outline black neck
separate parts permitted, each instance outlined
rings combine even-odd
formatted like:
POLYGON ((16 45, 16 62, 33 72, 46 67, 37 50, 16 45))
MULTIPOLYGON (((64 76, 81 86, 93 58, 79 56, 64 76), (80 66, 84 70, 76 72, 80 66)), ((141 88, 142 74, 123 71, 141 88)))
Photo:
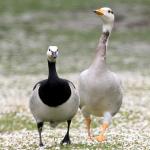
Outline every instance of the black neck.
POLYGON ((48 79, 50 79, 58 77, 56 70, 56 62, 50 62, 48 59, 48 63, 49 73, 48 79))

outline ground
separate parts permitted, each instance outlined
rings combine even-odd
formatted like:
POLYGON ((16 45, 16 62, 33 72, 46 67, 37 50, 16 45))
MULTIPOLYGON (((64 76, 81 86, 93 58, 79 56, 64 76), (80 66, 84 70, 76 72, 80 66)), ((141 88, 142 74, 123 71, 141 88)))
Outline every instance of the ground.
MULTIPOLYGON (((79 110, 73 121, 71 128, 71 134, 72 146, 60 146, 59 144, 63 137, 66 131, 66 123, 61 124, 55 129, 50 129, 48 124, 46 124, 44 130, 43 134, 43 138, 45 145, 45 149, 110 149, 142 149, 146 150, 150 149, 149 139, 150 137, 149 132, 150 134, 149 122, 150 124, 150 110, 149 112, 150 105, 149 101, 150 77, 148 76, 144 76, 140 74, 123 72, 123 73, 119 74, 123 82, 124 92, 124 98, 122 106, 119 112, 113 119, 113 121, 107 133, 108 138, 106 142, 102 143, 98 143, 95 141, 91 142, 86 140, 86 132, 82 115, 79 110)), ((2 93, 1 96, 2 103, 0 107, 0 114, 1 112, 0 121, 0 130, 2 130, 0 140, 1 138, 0 147, 3 149, 29 149, 38 148, 38 134, 36 128, 35 122, 28 108, 28 104, 29 96, 31 92, 31 84, 36 82, 39 78, 45 78, 41 75, 37 76, 31 76, 25 75, 27 76, 2 77, 0 78, 1 88, 2 93), (14 88, 14 82, 16 86, 14 88)), ((93 132, 96 136, 100 123, 100 118, 93 117, 92 122, 93 132)), ((77 84, 78 74, 68 74, 63 76, 73 81, 77 84)))
MULTIPOLYGON (((50 128, 48 124, 44 124, 43 139, 45 145, 44 149, 82 149, 86 150, 90 149, 97 150, 127 149, 132 150, 150 150, 150 145, 149 141, 150 137, 150 105, 149 101, 150 93, 150 72, 149 68, 150 52, 150 46, 149 42, 150 36, 150 31, 149 27, 150 23, 150 12, 149 8, 150 0, 138 0, 128 1, 114 0, 112 4, 109 0, 102 1, 92 0, 81 1, 79 0, 59 0, 55 1, 51 0, 46 0, 37 2, 37 0, 28 0, 21 2, 17 0, 0 1, 0 29, 0 119, 0 149, 5 150, 29 150, 38 149, 38 135, 35 122, 29 110, 28 105, 29 100, 34 84, 40 80, 47 78, 47 67, 46 52, 49 45, 58 45, 60 53, 57 62, 57 70, 60 76, 69 79, 75 83, 78 88, 78 77, 81 71, 88 67, 93 59, 95 54, 95 50, 101 31, 101 20, 91 11, 102 6, 109 6, 114 10, 116 18, 114 28, 110 40, 107 53, 107 61, 109 68, 118 74, 122 80, 124 95, 123 103, 119 112, 114 117, 111 125, 107 132, 107 141, 99 144, 95 141, 91 142, 86 139, 86 133, 83 116, 79 110, 72 123, 70 133, 71 135, 72 145, 68 146, 60 146, 59 144, 66 131, 66 124, 62 123, 55 129, 50 128)), ((92 128, 95 135, 97 134, 101 119, 92 116, 92 128)))

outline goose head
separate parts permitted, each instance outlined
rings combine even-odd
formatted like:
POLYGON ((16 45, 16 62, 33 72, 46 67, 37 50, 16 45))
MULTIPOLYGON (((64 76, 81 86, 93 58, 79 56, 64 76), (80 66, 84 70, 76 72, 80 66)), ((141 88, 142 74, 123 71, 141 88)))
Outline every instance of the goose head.
POLYGON ((100 8, 93 11, 95 12, 98 16, 100 16, 103 22, 103 32, 109 32, 110 33, 113 27, 114 22, 114 18, 115 18, 114 14, 111 8, 105 7, 100 8))
POLYGON ((47 51, 47 55, 48 61, 53 62, 55 62, 58 55, 58 47, 56 46, 49 46, 47 51))

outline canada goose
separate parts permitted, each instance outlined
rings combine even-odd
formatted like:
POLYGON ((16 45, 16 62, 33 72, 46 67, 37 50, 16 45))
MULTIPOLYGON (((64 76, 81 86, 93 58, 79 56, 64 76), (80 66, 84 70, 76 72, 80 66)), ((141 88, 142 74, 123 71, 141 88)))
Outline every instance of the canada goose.
POLYGON ((79 80, 79 87, 80 103, 80 107, 84 117, 85 117, 85 121, 87 128, 88 133, 88 137, 93 140, 90 130, 90 126, 91 120, 90 115, 98 116, 99 117, 103 117, 103 123, 101 127, 100 128, 100 135, 96 136, 95 139, 100 142, 105 140, 106 138, 104 134, 106 129, 109 125, 111 123, 112 117, 113 116, 118 112, 121 106, 122 102, 122 91, 121 84, 120 80, 116 74, 112 72, 107 68, 106 61, 106 51, 109 38, 111 31, 113 27, 114 19, 114 15, 113 11, 109 8, 105 7, 93 11, 99 16, 100 16, 103 22, 102 33, 96 51, 96 56, 93 62, 88 69, 84 70, 80 75, 79 80))
POLYGON ((42 129, 44 122, 49 122, 52 127, 55 127, 58 123, 67 121, 68 125, 67 133, 66 134, 64 138, 61 142, 61 144, 65 143, 69 144, 71 143, 69 135, 69 130, 72 118, 73 118, 77 111, 79 106, 79 97, 77 92, 73 83, 67 80, 58 77, 55 66, 56 64, 56 59, 58 55, 58 48, 55 46, 49 46, 48 50, 47 51, 47 56, 48 62, 49 74, 48 79, 43 80, 39 82, 34 86, 32 95, 31 96, 29 105, 32 113, 36 121, 39 134, 40 141, 38 145, 43 146, 42 138, 41 135, 42 129))

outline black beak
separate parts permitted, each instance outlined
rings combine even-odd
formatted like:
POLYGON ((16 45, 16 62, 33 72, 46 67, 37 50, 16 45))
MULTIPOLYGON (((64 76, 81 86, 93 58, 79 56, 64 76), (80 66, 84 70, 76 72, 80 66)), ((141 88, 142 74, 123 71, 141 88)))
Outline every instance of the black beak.
POLYGON ((57 57, 57 53, 55 52, 53 53, 52 54, 53 58, 56 58, 57 57))
POLYGON ((55 55, 53 55, 54 60, 57 56, 55 55))
POLYGON ((94 13, 96 13, 96 10, 93 10, 94 13))

